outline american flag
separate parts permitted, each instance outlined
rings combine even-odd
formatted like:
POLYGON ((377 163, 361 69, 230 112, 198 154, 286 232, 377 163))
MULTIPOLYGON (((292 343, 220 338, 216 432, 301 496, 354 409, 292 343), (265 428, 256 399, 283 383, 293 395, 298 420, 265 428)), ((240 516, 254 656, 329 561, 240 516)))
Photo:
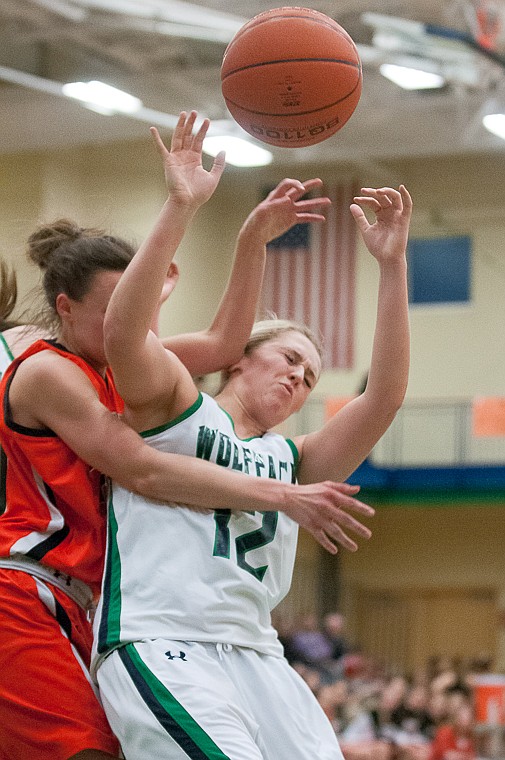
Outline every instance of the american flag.
POLYGON ((355 278, 356 243, 356 225, 348 209, 359 188, 354 182, 322 189, 321 194, 331 198, 332 206, 325 211, 326 223, 298 224, 286 233, 269 244, 263 290, 262 306, 265 312, 273 313, 280 319, 290 319, 307 324, 324 342, 324 365, 325 369, 340 368, 345 369, 352 368, 354 359, 355 278))

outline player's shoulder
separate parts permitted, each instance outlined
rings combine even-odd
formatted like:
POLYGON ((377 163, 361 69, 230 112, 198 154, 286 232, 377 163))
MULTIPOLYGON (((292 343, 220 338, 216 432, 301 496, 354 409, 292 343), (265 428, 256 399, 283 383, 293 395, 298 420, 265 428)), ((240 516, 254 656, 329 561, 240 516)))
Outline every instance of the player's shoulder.
POLYGON ((14 358, 18 357, 31 345, 37 340, 47 338, 47 331, 37 326, 28 324, 29 325, 18 325, 7 329, 2 332, 2 336, 11 353, 14 358))
POLYGON ((84 382, 87 386, 90 382, 82 368, 78 363, 69 360, 70 356, 52 350, 50 345, 41 346, 40 350, 27 356, 17 366, 13 386, 22 386, 25 391, 30 391, 36 394, 50 393, 59 392, 68 388, 79 386, 84 382))

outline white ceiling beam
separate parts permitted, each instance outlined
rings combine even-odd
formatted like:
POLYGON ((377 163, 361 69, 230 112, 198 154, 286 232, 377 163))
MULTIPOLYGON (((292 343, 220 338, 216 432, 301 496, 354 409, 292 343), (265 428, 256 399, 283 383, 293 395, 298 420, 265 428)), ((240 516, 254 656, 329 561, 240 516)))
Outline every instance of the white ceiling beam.
MULTIPOLYGON (((70 102, 83 106, 79 101, 68 98, 64 93, 62 83, 51 80, 6 67, 0 65, 0 80, 36 91, 63 98, 70 102)), ((118 113, 111 116, 120 116, 128 118, 173 130, 177 124, 178 116, 158 111, 143 106, 133 113, 118 113)), ((208 135, 221 134, 235 134, 244 135, 246 134, 231 118, 222 120, 212 120, 208 131, 208 135)), ((200 125, 204 118, 204 114, 199 114, 196 127, 200 125)))
POLYGON ((75 22, 81 22, 85 20, 88 14, 86 10, 72 3, 66 2, 63 0, 31 0, 32 3, 66 19, 75 22))
POLYGON ((77 4, 90 10, 148 19, 155 21, 164 21, 183 24, 190 26, 199 26, 222 30, 235 31, 249 19, 237 16, 180 0, 168 0, 164 2, 137 2, 133 0, 78 0, 77 4))
MULTIPOLYGON (((184 39, 192 39, 224 44, 226 45, 233 38, 235 31, 229 29, 182 24, 162 21, 126 17, 121 19, 100 19, 100 25, 102 28, 106 26, 117 29, 136 31, 148 34, 156 34, 161 36, 174 37, 184 39)), ((236 29, 237 32, 242 24, 238 23, 236 29)), ((89 22, 93 24, 93 17, 89 22)))

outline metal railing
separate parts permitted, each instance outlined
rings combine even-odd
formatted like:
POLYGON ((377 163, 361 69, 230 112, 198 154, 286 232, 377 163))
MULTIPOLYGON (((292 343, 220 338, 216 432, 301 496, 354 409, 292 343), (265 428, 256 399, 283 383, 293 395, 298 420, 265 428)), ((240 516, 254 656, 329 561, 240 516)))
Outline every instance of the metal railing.
MULTIPOLYGON (((369 460, 377 467, 392 467, 396 468, 425 467, 505 466, 505 436, 474 436, 472 430, 472 414, 472 400, 418 399, 406 401, 388 430, 372 451, 369 460)), ((292 435, 306 433, 319 428, 325 421, 325 408, 324 399, 313 398, 308 401, 300 412, 294 417, 292 435)))

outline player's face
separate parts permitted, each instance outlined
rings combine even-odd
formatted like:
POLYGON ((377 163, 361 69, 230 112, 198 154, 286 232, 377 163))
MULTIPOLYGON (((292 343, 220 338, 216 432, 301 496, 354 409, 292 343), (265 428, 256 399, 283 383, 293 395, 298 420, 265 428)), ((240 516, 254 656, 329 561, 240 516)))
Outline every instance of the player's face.
POLYGON ((93 279, 90 290, 80 301, 75 301, 65 296, 62 303, 63 308, 59 310, 62 323, 62 339, 65 346, 70 350, 83 358, 100 371, 106 367, 107 362, 104 348, 103 325, 106 310, 113 291, 122 273, 114 271, 102 271, 98 270, 93 279))
POLYGON ((304 335, 295 331, 289 331, 261 344, 247 357, 246 380, 256 407, 256 419, 261 413, 263 425, 268 429, 283 421, 301 408, 318 380, 321 369, 320 357, 313 343, 304 335))

